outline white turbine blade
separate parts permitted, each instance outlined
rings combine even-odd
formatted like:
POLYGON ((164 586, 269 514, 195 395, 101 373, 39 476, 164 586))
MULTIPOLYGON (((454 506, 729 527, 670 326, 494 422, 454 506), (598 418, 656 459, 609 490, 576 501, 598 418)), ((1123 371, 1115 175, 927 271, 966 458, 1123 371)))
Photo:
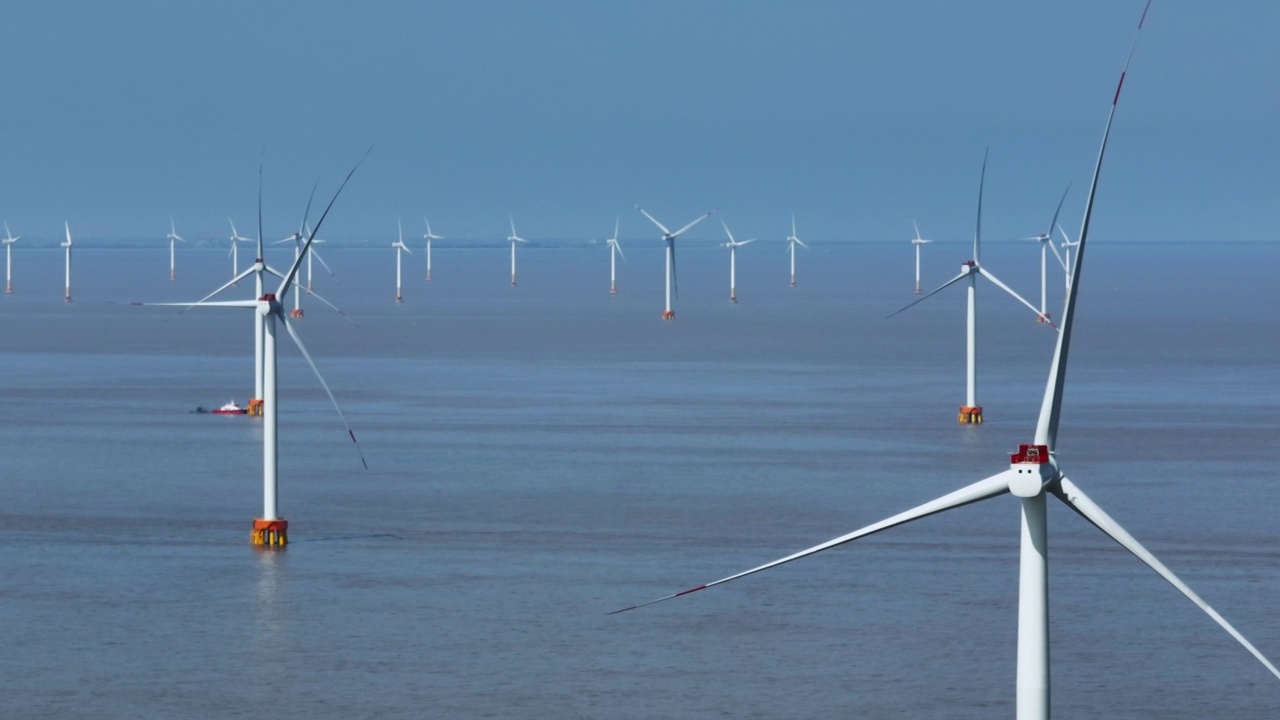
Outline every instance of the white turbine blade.
POLYGON ((812 547, 746 571, 644 603, 615 611, 609 614, 615 614, 643 607, 725 583, 797 560, 878 532, 944 511, 990 498, 1007 492, 1013 471, 1007 470, 894 516, 812 547))
MULTIPOLYGON (((329 307, 358 328, 358 324, 343 310, 319 294, 313 292, 309 295, 329 307)), ((302 284, 295 279, 294 284, 300 291, 303 290, 302 284)))
POLYGON ((796 234, 796 224, 794 214, 792 212, 791 216, 792 234, 791 232, 792 237, 798 240, 798 238, 795 238, 796 234))
POLYGON ((1066 197, 1072 185, 1069 183, 1062 196, 1056 210, 1046 235, 1051 239, 1054 226, 1057 224, 1057 220, 1066 197))
POLYGON ((1049 248, 1064 270, 1066 270, 1066 264, 1064 258, 1051 240, 1047 242, 1049 248))
POLYGON ((64 225, 66 237, 66 246, 72 246, 72 240, 71 235, 69 229, 69 222, 64 221, 64 225))
POLYGON ((635 206, 641 213, 658 227, 666 236, 671 234, 669 230, 645 210, 637 203, 635 206))
POLYGON ((890 318, 931 297, 951 285, 966 277, 970 273, 967 271, 959 274, 929 293, 903 307, 887 316, 886 319, 890 318))
POLYGON ((724 220, 722 218, 722 227, 724 228, 729 239, 729 244, 726 246, 732 246, 736 244, 733 236, 724 220))
POLYGON ((809 249, 809 246, 802 242, 798 237, 794 237, 794 241, 802 247, 809 249))
POLYGON ((283 239, 276 241, 270 244, 283 244, 289 242, 295 242, 300 239, 299 234, 295 233, 283 239))
POLYGON ((616 217, 615 220, 615 231, 612 237, 616 245, 618 238, 620 223, 620 218, 616 217))
MULTIPOLYGON (((207 306, 215 304, 206 302, 206 301, 251 275, 255 271, 253 267, 249 267, 237 275, 231 280, 207 295, 203 298, 193 303, 138 303, 145 305, 162 305, 185 306, 184 310, 180 311, 178 315, 182 314, 193 307, 200 306, 207 306)), ((256 305, 257 300, 255 299, 249 303, 256 305)))
POLYGON ((264 264, 263 267, 266 273, 274 276, 282 280, 286 277, 284 274, 272 267, 264 264))
POLYGON ((1106 148, 1124 80, 1136 46, 1150 4, 1148 0, 1141 17, 1122 70, 1108 115, 1096 161, 1081 226, 1076 256, 1071 272, 1071 282, 1064 310, 1061 328, 1051 364, 1036 428, 1035 443, 1046 445, 1052 454, 1055 448, 1072 330, 1087 237, 1106 148))
POLYGON ((332 279, 336 280, 336 276, 332 270, 323 259, 321 255, 314 249, 310 251, 315 258, 330 275, 332 279))
POLYGON ((363 466, 367 471, 368 465, 352 429, 325 380, 322 376, 300 337, 294 329, 284 313, 276 310, 277 319, 281 321, 301 353, 308 363, 334 406, 357 450, 363 466))
POLYGON ((989 146, 984 152, 984 158, 980 178, 980 184, 978 196, 977 211, 977 216, 975 230, 973 253, 973 260, 979 261, 981 232, 981 228, 983 197, 983 193, 985 181, 985 173, 989 152, 989 146))
POLYGON ((1063 477, 1053 492, 1058 498, 1148 566, 1195 604, 1242 645, 1274 675, 1280 680, 1280 671, 1256 648, 1224 618, 1117 523, 1104 511, 1067 478, 1063 477))
POLYGON ((706 218, 714 214, 715 210, 714 209, 710 211, 694 220, 679 230, 672 234, 672 237, 678 237, 699 223, 706 218))
POLYGON ((913 227, 915 231, 915 238, 917 242, 922 242, 922 241, 916 220, 913 217, 913 227))
POLYGON ((995 284, 1001 289, 1030 309, 1036 316, 1041 318, 1052 327, 1057 328, 1047 317, 1042 315, 1041 311, 1009 287, 980 265, 977 265, 977 272, 995 284))
POLYGON ((753 242, 757 240, 757 238, 753 238, 737 243, 738 246, 742 246, 753 242))
MULTIPOLYGON (((349 172, 342 182, 309 235, 303 244, 289 272, 283 280, 277 293, 278 299, 283 300, 289 286, 296 275, 315 237, 340 194, 365 158, 372 149, 372 145, 349 172)), ((310 205, 309 199, 308 210, 310 205)))
POLYGON ((1065 243, 1074 246, 1075 244, 1067 234, 1060 224, 1057 227, 1059 232, 1063 237, 1065 243))
POLYGON ((132 304, 140 306, 185 306, 183 312, 194 307, 234 307, 257 308, 260 301, 254 300, 224 301, 202 301, 204 300, 193 303, 177 302, 137 302, 132 304))
POLYGON ((513 216, 509 215, 509 219, 512 233, 512 238, 517 238, 518 236, 514 224, 513 216))

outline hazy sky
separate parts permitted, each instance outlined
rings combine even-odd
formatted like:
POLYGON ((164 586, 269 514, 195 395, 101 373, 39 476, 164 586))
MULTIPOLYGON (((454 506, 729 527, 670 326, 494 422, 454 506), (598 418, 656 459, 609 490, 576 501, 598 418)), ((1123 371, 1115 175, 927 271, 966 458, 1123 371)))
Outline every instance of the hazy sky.
MULTIPOLYGON (((79 240, 155 237, 162 244, 171 213, 187 238, 226 236, 226 215, 251 228, 259 160, 265 148, 266 236, 283 236, 296 226, 312 182, 325 198, 368 145, 376 146, 326 224, 328 238, 391 237, 398 213, 417 234, 425 211, 437 233, 453 238, 502 239, 512 212, 522 236, 534 239, 606 237, 621 214, 623 238, 657 237, 631 205, 637 200, 672 227, 714 207, 740 237, 782 238, 795 211, 801 237, 818 242, 907 240, 915 217, 927 238, 964 243, 972 237, 978 174, 984 148, 991 146, 984 228, 988 241, 1040 233, 1067 183, 1074 183, 1062 223, 1074 232, 1109 103, 1143 0, 905 0, 897 2, 597 1, 483 2, 8 2, 0 5, 5 41, 0 144, 0 217, 26 237, 55 237, 68 218, 79 240)), ((1100 194, 1095 237, 1117 240, 1275 240, 1280 193, 1280 2, 1155 0, 1125 89, 1100 194)), ((688 236, 697 243, 721 239, 719 226, 707 222, 688 236)))

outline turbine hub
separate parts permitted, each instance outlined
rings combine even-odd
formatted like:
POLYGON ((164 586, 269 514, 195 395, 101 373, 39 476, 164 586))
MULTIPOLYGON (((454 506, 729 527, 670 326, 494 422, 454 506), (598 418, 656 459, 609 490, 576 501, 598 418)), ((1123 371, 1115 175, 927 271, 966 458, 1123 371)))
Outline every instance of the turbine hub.
POLYGON ((1010 492, 1015 496, 1029 498, 1039 495, 1046 484, 1053 480, 1057 474, 1056 464, 1052 460, 1047 446, 1022 444, 1017 453, 1011 454, 1010 467, 1014 474, 1009 485, 1010 492))

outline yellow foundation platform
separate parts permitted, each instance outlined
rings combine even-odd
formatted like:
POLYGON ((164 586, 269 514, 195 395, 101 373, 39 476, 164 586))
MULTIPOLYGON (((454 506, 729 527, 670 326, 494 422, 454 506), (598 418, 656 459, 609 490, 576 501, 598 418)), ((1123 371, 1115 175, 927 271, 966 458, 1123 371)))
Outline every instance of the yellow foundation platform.
POLYGON ((290 311, 290 317, 294 319, 304 318, 304 310, 300 308, 296 308, 290 311))
POLYGON ((288 525, 285 519, 266 520, 255 517, 251 537, 251 544, 261 546, 277 547, 282 548, 288 545, 287 529, 288 525))
POLYGON ((961 424, 981 424, 983 421, 983 408, 980 406, 961 406, 958 415, 958 422, 961 424))
POLYGON ((262 399, 250 399, 245 413, 252 416, 261 416, 263 413, 263 409, 264 403, 262 399))
POLYGON ((662 314, 662 320, 675 320, 675 311, 664 311, 662 314))

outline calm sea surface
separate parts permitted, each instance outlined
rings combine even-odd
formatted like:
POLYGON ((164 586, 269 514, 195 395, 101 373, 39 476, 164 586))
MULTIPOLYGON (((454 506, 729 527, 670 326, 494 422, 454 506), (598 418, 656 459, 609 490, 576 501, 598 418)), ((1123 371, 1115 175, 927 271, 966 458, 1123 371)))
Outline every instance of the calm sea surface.
MULTIPOLYGON (((884 316, 913 299, 911 245, 822 246, 798 255, 799 288, 788 288, 784 244, 760 242, 739 251, 738 305, 728 304, 727 253, 705 246, 681 251, 678 321, 662 323, 662 257, 659 243, 628 242, 615 296, 609 296, 605 249, 521 249, 519 288, 509 288, 507 249, 435 249, 433 283, 425 283, 421 251, 406 260, 404 305, 395 305, 392 250, 323 249, 337 277, 318 271, 314 290, 347 311, 352 323, 307 296, 299 329, 355 430, 370 465, 366 471, 308 366, 282 334, 280 418, 281 508, 293 541, 286 552, 257 552, 247 544, 251 519, 261 512, 261 428, 258 419, 193 414, 252 393, 252 316, 247 310, 134 307, 129 302, 197 299, 229 277, 225 249, 179 250, 177 282, 167 281, 167 251, 77 248, 74 304, 63 305, 61 251, 17 249, 13 294, 0 302, 0 718, 1012 718, 1019 507, 1008 496, 952 511, 738 582, 618 617, 605 613, 745 569, 862 526, 1007 468, 1009 450, 1031 439, 1055 334, 987 282, 979 285, 979 398, 988 422, 967 428, 954 420, 964 396, 964 290, 957 286, 890 320, 884 316)), ((1066 473, 1272 658, 1280 661, 1280 320, 1276 246, 1213 244, 1166 247, 1096 243, 1088 256, 1058 451, 1066 473)), ((1056 718, 1274 718, 1280 715, 1280 683, 1173 588, 1069 510, 1050 504, 1053 709, 1056 718)), ((1038 304, 1039 254, 1033 244, 985 247, 986 267, 1038 304)), ((926 286, 946 281, 969 255, 962 243, 925 247, 926 286)), ((1060 316, 1062 274, 1051 270, 1050 309, 1060 316)), ((284 270, 291 254, 274 248, 268 262, 284 270)), ((228 297, 252 297, 248 282, 228 297)))

